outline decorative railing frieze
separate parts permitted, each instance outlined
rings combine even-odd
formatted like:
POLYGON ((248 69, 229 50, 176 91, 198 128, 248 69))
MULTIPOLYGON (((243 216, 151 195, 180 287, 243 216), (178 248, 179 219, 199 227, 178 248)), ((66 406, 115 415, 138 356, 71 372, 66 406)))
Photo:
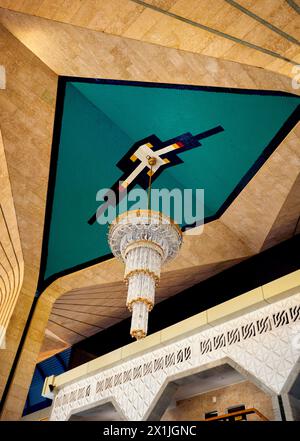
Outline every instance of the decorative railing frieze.
POLYGON ((125 417, 130 420, 143 420, 150 408, 169 378, 187 375, 214 361, 230 358, 242 368, 255 377, 271 391, 279 394, 300 353, 300 348, 293 344, 293 339, 300 331, 300 293, 284 300, 268 305, 222 324, 199 332, 146 353, 84 378, 70 383, 60 389, 55 398, 51 415, 51 420, 67 420, 72 413, 79 412, 83 407, 96 405, 103 400, 112 399, 118 404, 125 417))

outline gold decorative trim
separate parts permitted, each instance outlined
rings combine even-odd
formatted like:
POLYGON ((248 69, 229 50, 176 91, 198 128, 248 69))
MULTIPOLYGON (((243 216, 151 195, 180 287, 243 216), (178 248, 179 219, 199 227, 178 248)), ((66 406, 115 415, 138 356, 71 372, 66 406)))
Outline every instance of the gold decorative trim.
POLYGON ((139 274, 141 273, 149 276, 154 279, 155 283, 155 286, 157 286, 159 282, 160 278, 158 275, 148 269, 136 269, 127 273, 124 277, 124 281, 128 284, 128 279, 134 275, 139 274))
POLYGON ((134 162, 138 159, 137 156, 133 155, 130 157, 130 159, 133 163, 134 162))
POLYGON ((135 339, 139 340, 146 337, 147 334, 141 329, 135 329, 130 332, 130 333, 132 337, 133 338, 137 338, 135 339))
POLYGON ((125 250, 124 255, 124 257, 125 259, 129 251, 130 251, 133 249, 138 248, 143 246, 147 248, 153 249, 160 254, 161 257, 164 258, 164 252, 161 246, 154 242, 149 240, 138 240, 140 241, 136 241, 129 244, 125 250))
POLYGON ((147 305, 149 313, 153 308, 154 306, 153 302, 152 302, 146 298, 142 297, 136 297, 136 298, 127 303, 126 305, 130 312, 132 312, 132 305, 135 303, 139 303, 137 302, 143 303, 147 305))
POLYGON ((156 165, 157 161, 157 158, 155 157, 148 157, 148 163, 151 167, 155 165, 156 165))
POLYGON ((146 209, 139 209, 137 210, 130 210, 123 213, 117 216, 112 222, 109 227, 109 230, 118 223, 125 217, 131 217, 134 213, 136 217, 140 217, 142 213, 143 214, 148 214, 149 218, 153 217, 153 214, 158 215, 159 219, 161 220, 164 218, 168 220, 170 224, 176 228, 181 238, 182 236, 182 232, 180 228, 176 222, 171 218, 163 213, 159 211, 155 211, 146 209))

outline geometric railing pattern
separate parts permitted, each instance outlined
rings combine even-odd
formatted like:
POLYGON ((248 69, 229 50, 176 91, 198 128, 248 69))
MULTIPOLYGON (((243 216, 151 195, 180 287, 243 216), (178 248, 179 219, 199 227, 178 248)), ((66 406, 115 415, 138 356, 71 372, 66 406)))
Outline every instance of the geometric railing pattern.
POLYGON ((57 393, 53 405, 51 416, 50 420, 67 420, 73 414, 106 401, 112 400, 116 403, 126 419, 135 421, 146 419, 168 381, 195 373, 209 363, 227 358, 232 360, 256 378, 273 393, 279 394, 288 376, 300 356, 300 346, 294 343, 300 332, 300 293, 285 299, 262 307, 254 311, 216 326, 201 331, 185 338, 180 338, 176 341, 157 348, 147 353, 116 364, 111 368, 105 369, 63 386, 57 393))

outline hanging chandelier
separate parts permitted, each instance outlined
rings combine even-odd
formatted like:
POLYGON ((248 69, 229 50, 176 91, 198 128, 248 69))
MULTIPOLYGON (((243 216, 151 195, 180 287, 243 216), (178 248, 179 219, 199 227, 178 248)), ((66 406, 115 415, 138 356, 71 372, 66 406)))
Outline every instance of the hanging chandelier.
POLYGON ((126 304, 132 315, 130 335, 138 340, 146 336, 148 327, 148 316, 154 305, 155 299, 155 289, 158 285, 160 278, 161 268, 163 264, 172 259, 178 254, 182 241, 182 233, 178 225, 170 218, 162 213, 150 209, 152 167, 156 164, 155 158, 148 158, 150 174, 148 193, 148 210, 133 210, 125 212, 119 216, 111 223, 108 236, 109 245, 113 254, 125 264, 125 271, 124 280, 128 287, 127 300, 126 304))

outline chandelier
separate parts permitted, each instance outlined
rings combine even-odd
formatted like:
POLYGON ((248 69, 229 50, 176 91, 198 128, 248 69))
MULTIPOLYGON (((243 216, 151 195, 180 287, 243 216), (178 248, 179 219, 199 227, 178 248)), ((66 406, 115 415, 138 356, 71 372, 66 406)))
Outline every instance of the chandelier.
POLYGON ((124 280, 128 287, 127 300, 126 304, 132 315, 130 335, 138 340, 146 336, 148 327, 148 316, 154 305, 155 299, 155 289, 158 285, 160 278, 161 268, 163 264, 172 259, 178 254, 182 241, 182 233, 178 225, 170 218, 162 213, 150 210, 150 202, 152 167, 156 163, 155 158, 148 158, 150 174, 148 193, 148 210, 130 210, 120 215, 111 223, 108 236, 109 245, 113 254, 125 264, 124 280))

